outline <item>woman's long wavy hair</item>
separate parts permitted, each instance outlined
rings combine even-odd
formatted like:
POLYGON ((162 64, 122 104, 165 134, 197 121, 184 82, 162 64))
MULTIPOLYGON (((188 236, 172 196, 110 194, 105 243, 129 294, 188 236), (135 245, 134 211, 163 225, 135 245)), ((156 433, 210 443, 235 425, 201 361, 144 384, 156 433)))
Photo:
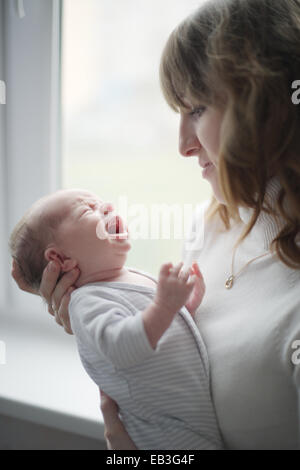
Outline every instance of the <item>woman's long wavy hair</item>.
POLYGON ((300 0, 210 0, 204 4, 177 27, 170 36, 163 52, 160 68, 160 79, 163 92, 168 103, 176 111, 185 110, 183 97, 188 98, 193 104, 210 105, 224 111, 220 140, 218 174, 219 182, 226 204, 220 204, 213 195, 207 215, 207 221, 219 214, 227 231, 231 227, 230 221, 239 221, 238 205, 253 208, 253 215, 237 243, 238 245, 249 234, 262 210, 274 215, 283 217, 284 224, 270 247, 288 267, 300 270, 300 246, 297 242, 300 232, 300 107, 292 103, 292 83, 300 78, 300 0), (263 205, 268 179, 277 176, 281 186, 275 207, 263 205))

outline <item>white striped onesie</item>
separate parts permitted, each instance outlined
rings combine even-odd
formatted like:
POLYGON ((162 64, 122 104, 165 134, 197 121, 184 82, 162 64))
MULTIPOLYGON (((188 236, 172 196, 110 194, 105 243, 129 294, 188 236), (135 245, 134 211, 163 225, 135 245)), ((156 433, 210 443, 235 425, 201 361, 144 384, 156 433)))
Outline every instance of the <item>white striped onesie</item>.
MULTIPOLYGON (((122 420, 128 432, 138 449, 165 450, 176 450, 221 449, 223 446, 211 397, 208 359, 204 343, 191 316, 184 306, 176 315, 172 323, 159 341, 154 351, 145 333, 141 312, 145 310, 154 297, 155 290, 151 287, 117 282, 98 282, 80 287, 72 293, 69 308, 72 329, 76 338, 80 358, 87 373, 100 388, 117 402, 122 420)), ((152 276, 127 268, 131 271, 147 276, 153 280, 152 276)))

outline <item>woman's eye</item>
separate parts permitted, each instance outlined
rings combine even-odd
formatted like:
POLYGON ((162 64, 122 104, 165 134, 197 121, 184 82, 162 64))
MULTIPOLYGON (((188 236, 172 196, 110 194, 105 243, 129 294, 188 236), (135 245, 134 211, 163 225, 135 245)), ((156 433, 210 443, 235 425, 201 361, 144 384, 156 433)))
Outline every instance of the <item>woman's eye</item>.
POLYGON ((200 117, 204 112, 206 108, 204 107, 206 106, 200 106, 195 108, 190 112, 190 116, 195 117, 200 117))

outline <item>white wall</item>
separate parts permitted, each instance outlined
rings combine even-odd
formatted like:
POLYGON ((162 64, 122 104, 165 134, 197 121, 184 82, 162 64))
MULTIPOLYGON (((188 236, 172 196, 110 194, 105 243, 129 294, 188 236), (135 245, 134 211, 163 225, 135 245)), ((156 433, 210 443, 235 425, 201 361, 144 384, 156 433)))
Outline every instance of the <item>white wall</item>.
POLYGON ((46 426, 39 425, 22 420, 0 415, 0 450, 102 450, 106 449, 105 443, 100 441, 69 433, 46 426))

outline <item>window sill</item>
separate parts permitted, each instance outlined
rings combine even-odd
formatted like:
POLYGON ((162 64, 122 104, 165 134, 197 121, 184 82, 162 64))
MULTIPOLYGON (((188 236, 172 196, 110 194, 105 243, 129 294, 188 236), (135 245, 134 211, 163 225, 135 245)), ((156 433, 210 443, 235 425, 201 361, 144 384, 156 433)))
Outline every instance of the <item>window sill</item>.
POLYGON ((85 372, 79 358, 74 337, 66 334, 50 317, 43 312, 39 312, 39 321, 35 322, 34 318, 37 313, 33 315, 13 312, 6 313, 0 312, 0 340, 5 343, 6 351, 6 359, 5 364, 0 364, 0 414, 21 419, 103 441, 104 428, 102 415, 99 406, 99 395, 97 387, 85 372))

